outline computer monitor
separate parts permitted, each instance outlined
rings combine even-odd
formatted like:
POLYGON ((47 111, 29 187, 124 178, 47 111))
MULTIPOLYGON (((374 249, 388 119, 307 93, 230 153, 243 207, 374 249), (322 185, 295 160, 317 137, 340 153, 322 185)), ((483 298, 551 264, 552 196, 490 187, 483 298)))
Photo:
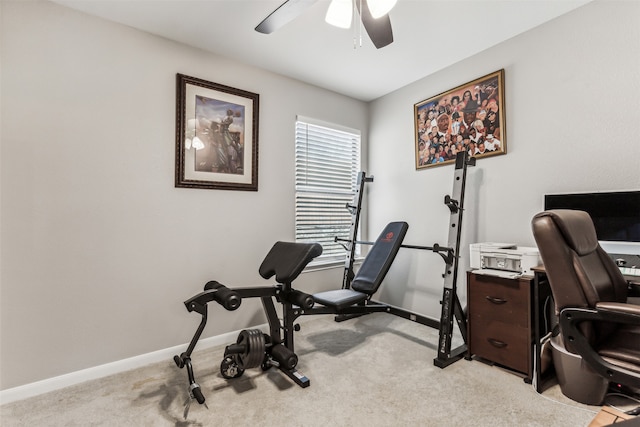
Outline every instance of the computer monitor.
POLYGON ((618 191, 614 192, 602 192, 559 194, 547 194, 544 198, 544 210, 559 209, 569 209, 586 211, 592 218, 600 244, 604 250, 610 254, 617 254, 640 255, 640 191, 618 191))

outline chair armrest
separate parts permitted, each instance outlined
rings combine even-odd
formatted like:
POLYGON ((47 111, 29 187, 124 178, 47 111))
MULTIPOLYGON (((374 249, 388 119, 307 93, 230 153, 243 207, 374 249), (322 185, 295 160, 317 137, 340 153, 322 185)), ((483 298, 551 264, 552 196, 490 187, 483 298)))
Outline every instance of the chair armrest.
POLYGON ((603 322, 611 322, 635 325, 640 325, 640 311, 637 306, 633 304, 600 302, 596 304, 596 309, 584 308, 564 308, 560 314, 560 329, 566 340, 570 343, 572 351, 580 355, 587 364, 599 374, 610 381, 634 387, 640 387, 640 373, 635 372, 610 363, 605 360, 598 354, 578 327, 582 321, 603 322))
POLYGON ((629 319, 632 323, 634 316, 638 316, 640 322, 640 305, 624 303, 608 302, 598 302, 595 307, 598 312, 604 314, 619 314, 632 316, 629 319))

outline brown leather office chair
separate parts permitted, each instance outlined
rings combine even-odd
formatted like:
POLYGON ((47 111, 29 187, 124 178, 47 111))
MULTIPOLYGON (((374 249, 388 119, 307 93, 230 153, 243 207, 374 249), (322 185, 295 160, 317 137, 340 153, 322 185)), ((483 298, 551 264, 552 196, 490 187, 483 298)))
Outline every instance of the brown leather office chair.
POLYGON ((550 210, 535 215, 532 221, 532 228, 551 288, 557 313, 560 317, 560 334, 554 340, 554 363, 562 392, 570 398, 587 404, 598 405, 602 403, 610 382, 624 385, 635 389, 640 387, 640 305, 627 303, 629 285, 613 261, 599 245, 592 219, 586 212, 571 210, 550 210))

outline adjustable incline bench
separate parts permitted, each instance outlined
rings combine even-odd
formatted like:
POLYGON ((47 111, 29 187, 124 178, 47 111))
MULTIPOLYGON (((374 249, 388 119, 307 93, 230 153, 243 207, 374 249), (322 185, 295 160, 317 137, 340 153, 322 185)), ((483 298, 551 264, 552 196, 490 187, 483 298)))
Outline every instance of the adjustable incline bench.
POLYGON ((377 291, 388 272, 396 256, 408 229, 408 224, 404 222, 392 222, 386 226, 368 253, 353 280, 350 288, 346 288, 317 293, 312 295, 313 301, 322 306, 283 306, 283 327, 289 349, 294 352, 294 343, 293 330, 299 330, 299 326, 294 324, 295 320, 299 317, 305 315, 334 314, 339 315, 335 320, 345 320, 349 318, 375 312, 390 312, 391 308, 385 304, 371 303, 371 298, 377 291))
MULTIPOLYGON (((351 283, 350 288, 346 288, 318 293, 313 295, 315 302, 331 308, 337 313, 344 311, 347 307, 365 305, 377 291, 393 262, 408 230, 408 224, 404 222, 393 222, 387 225, 374 244, 351 283)), ((311 312, 307 311, 303 314, 320 314, 321 309, 311 312)))

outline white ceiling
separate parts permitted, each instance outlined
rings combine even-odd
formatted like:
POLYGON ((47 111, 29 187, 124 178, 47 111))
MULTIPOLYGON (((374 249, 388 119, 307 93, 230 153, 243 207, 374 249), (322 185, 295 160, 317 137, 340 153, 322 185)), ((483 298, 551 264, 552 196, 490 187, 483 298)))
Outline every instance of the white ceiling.
POLYGON ((330 0, 320 0, 298 18, 268 36, 254 31, 254 27, 285 0, 52 0, 56 3, 192 46, 365 101, 370 101, 473 55, 585 4, 592 0, 400 0, 390 14, 394 35, 394 43, 377 51, 363 30, 362 47, 354 48, 353 40, 358 31, 338 29, 325 23, 323 19, 330 0))

